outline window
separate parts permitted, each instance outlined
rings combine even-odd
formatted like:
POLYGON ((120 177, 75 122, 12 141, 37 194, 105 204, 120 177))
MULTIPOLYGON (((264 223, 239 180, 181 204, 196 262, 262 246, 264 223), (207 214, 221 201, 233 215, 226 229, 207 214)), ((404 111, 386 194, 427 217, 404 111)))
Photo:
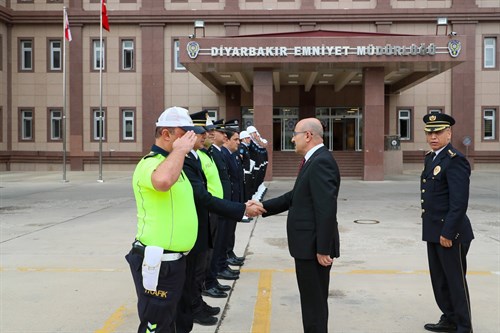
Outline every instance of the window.
POLYGON ((51 109, 49 110, 50 122, 50 140, 62 140, 63 126, 62 121, 63 123, 62 110, 60 109, 51 109))
POLYGON ((34 115, 33 109, 21 109, 20 112, 20 126, 21 124, 20 133, 20 139, 22 140, 31 141, 35 138, 33 138, 34 128, 33 113, 34 115))
POLYGON ((490 69, 495 68, 496 68, 496 47, 497 49, 496 42, 497 42, 496 37, 487 37, 485 38, 484 39, 484 68, 490 69))
POLYGON ((134 41, 129 39, 123 39, 121 42, 122 49, 121 60, 121 70, 126 71, 132 71, 135 69, 134 54, 134 41))
POLYGON ((496 110, 494 109, 489 109, 489 108, 483 110, 483 140, 495 140, 496 124, 496 110))
POLYGON ((32 71, 34 70, 33 65, 33 40, 31 39, 21 39, 20 42, 20 70, 23 71, 32 71))
POLYGON ((49 43, 49 53, 50 51, 49 57, 50 61, 49 70, 52 71, 58 71, 62 70, 62 44, 61 40, 50 40, 49 43))
POLYGON ((398 136, 399 134, 401 140, 411 140, 411 110, 405 109, 403 110, 398 110, 398 136))
POLYGON ((102 134, 102 139, 104 142, 105 138, 106 128, 105 115, 105 111, 106 110, 102 109, 102 115, 100 110, 98 109, 94 109, 93 112, 93 140, 95 141, 99 141, 101 137, 101 132, 102 134))
POLYGON ((123 109, 122 112, 122 140, 125 141, 134 141, 135 139, 135 114, 134 110, 130 109, 123 109))
POLYGON ((174 50, 173 54, 174 60, 174 69, 177 70, 186 70, 186 69, 180 62, 180 44, 179 40, 174 40, 174 50))
POLYGON ((103 39, 103 44, 101 49, 101 45, 100 40, 93 40, 93 48, 92 46, 93 54, 93 64, 92 69, 98 72, 101 68, 101 51, 102 53, 102 69, 104 72, 105 68, 105 42, 103 39))

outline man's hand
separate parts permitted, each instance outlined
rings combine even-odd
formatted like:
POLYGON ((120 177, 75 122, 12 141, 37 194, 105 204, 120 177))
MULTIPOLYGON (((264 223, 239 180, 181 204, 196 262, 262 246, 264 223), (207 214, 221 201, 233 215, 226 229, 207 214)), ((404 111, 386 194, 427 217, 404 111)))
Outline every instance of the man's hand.
POLYGON ((172 146, 173 151, 178 151, 182 153, 184 155, 188 153, 192 150, 197 139, 196 134, 192 131, 187 131, 183 136, 175 140, 172 146))
POLYGON ((326 267, 332 265, 333 261, 333 257, 332 259, 329 255, 324 255, 317 253, 317 259, 319 264, 326 267))
POLYGON ((261 215, 267 211, 263 208, 263 204, 259 202, 254 200, 250 200, 245 203, 246 207, 245 215, 249 217, 255 217, 259 215, 261 215))
POLYGON ((440 236, 440 242, 441 246, 449 248, 450 247, 452 247, 452 240, 450 240, 442 236, 440 236))

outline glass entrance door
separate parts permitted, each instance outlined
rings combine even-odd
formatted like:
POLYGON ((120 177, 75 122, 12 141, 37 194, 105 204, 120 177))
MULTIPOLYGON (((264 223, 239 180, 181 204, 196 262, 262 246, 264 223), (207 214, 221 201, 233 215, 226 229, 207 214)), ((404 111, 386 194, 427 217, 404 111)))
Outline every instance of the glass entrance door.
POLYGON ((324 136, 324 144, 331 150, 349 150, 353 151, 362 149, 362 115, 359 108, 317 108, 316 113, 317 118, 321 121, 325 129, 324 136))

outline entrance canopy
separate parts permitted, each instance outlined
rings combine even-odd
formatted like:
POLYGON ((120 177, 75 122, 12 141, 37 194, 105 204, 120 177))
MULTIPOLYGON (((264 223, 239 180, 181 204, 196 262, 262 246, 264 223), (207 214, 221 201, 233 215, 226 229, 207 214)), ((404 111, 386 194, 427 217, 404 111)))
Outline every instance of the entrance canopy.
POLYGON ((266 70, 272 72, 274 90, 279 92, 283 85, 304 86, 305 91, 309 91, 314 85, 332 86, 336 93, 348 85, 363 85, 363 68, 375 67, 384 68, 385 94, 396 94, 445 71, 465 61, 465 38, 458 36, 428 36, 326 31, 317 31, 225 37, 180 38, 180 62, 194 75, 213 91, 219 94, 224 92, 226 86, 240 86, 247 92, 251 92, 255 70, 266 70))

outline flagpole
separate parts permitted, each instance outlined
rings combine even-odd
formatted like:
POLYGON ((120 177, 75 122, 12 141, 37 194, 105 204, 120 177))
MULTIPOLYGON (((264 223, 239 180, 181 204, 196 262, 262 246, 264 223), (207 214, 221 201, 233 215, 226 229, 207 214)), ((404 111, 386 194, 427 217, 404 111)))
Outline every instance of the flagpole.
POLYGON ((100 58, 99 79, 100 99, 100 103, 99 128, 100 126, 99 135, 99 175, 98 182, 103 182, 102 173, 102 150, 103 128, 103 119, 102 114, 103 116, 102 105, 102 79, 103 57, 104 49, 103 45, 103 41, 102 10, 103 5, 101 0, 100 11, 100 58))
POLYGON ((66 143, 66 91, 67 93, 66 84, 66 23, 67 25, 66 19, 67 15, 65 6, 63 6, 63 118, 62 128, 63 150, 63 177, 62 181, 67 183, 66 174, 66 143))

